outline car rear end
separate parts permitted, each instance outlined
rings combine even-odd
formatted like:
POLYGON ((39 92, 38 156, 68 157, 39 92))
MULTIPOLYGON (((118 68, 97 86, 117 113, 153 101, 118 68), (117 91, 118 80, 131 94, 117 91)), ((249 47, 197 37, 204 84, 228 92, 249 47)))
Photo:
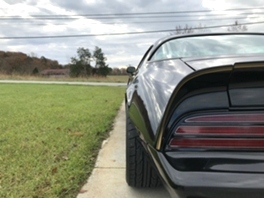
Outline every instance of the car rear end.
POLYGON ((149 150, 152 155, 163 180, 172 195, 191 198, 197 197, 201 198, 254 197, 263 197, 264 191, 264 62, 260 61, 252 61, 248 62, 244 61, 217 67, 213 67, 199 70, 186 77, 175 89, 168 104, 159 129, 159 133, 156 144, 156 148, 149 147, 149 150))

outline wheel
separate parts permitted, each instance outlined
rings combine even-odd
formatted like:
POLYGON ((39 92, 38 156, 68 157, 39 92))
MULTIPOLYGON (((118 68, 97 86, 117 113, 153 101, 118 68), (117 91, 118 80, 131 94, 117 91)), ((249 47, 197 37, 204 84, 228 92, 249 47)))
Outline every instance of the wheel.
POLYGON ((153 167, 148 155, 140 141, 138 133, 136 129, 130 119, 128 115, 127 114, 126 125, 126 180, 129 186, 134 187, 156 187, 161 185, 161 183, 159 177, 155 168, 153 167))

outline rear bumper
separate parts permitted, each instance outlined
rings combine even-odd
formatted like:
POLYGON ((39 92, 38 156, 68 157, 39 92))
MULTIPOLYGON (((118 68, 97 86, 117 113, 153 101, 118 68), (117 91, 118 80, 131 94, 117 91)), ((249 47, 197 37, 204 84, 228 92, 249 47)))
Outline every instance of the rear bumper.
POLYGON ((158 152, 154 149, 149 148, 155 164, 161 176, 162 181, 172 197, 189 198, 255 198, 264 198, 264 173, 253 173, 211 172, 199 172, 179 171, 173 168, 163 154, 163 153, 158 152))
POLYGON ((177 191, 177 194, 173 194, 172 197, 176 197, 177 196, 181 198, 263 198, 263 190, 257 189, 246 189, 236 188, 238 189, 230 188, 187 188, 183 191, 177 191))

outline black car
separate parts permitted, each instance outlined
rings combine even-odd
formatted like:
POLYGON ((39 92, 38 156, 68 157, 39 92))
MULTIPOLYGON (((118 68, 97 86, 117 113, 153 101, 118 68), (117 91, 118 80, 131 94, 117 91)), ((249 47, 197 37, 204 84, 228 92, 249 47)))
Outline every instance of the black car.
POLYGON ((127 120, 126 137, 126 179, 129 186, 136 187, 155 187, 163 183, 168 190, 172 197, 197 198, 229 198, 264 197, 264 34, 258 33, 212 33, 208 34, 175 35, 166 37, 158 41, 147 50, 137 68, 128 66, 127 72, 131 74, 125 95, 127 120))

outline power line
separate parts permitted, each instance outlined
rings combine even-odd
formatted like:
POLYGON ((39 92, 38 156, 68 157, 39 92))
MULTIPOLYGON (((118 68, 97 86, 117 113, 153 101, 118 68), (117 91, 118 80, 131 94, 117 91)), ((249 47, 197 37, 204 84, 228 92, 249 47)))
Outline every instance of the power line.
MULTIPOLYGON (((137 18, 142 19, 146 19, 151 18, 149 19, 156 18, 177 18, 196 17, 209 17, 220 16, 224 16, 227 14, 208 14, 204 15, 198 14, 194 14, 192 15, 169 15, 163 16, 165 15, 149 16, 119 16, 91 17, 79 18, 81 17, 32 17, 34 18, 28 17, 4 17, 0 18, 0 21, 10 21, 15 20, 19 21, 26 20, 32 21, 33 20, 68 20, 87 19, 107 20, 120 19, 135 19, 137 18)), ((250 15, 254 14, 263 15, 264 13, 264 12, 256 12, 252 13, 247 12, 243 13, 238 13, 238 15, 250 15)))
MULTIPOLYGON (((157 33, 168 32, 172 32, 176 30, 174 29, 169 29, 165 30, 157 30, 151 31, 133 32, 114 33, 112 33, 106 34, 108 33, 100 34, 91 34, 73 35, 67 35, 49 36, 36 36, 14 37, 0 37, 0 39, 46 39, 65 38, 70 38, 85 37, 104 36, 112 36, 129 35, 144 34, 157 33)), ((192 29, 209 29, 225 27, 230 27, 235 25, 233 24, 229 24, 231 25, 221 25, 202 27, 198 27, 192 29)), ((264 24, 264 21, 258 21, 260 22, 245 23, 241 23, 238 25, 249 25, 260 24, 264 24)), ((183 29, 178 29, 181 30, 185 30, 183 29)))
MULTIPOLYGON (((99 25, 118 24, 146 24, 163 23, 169 23, 186 22, 195 22, 208 21, 231 20, 240 20, 249 19, 260 18, 256 16, 257 17, 243 17, 225 18, 218 18, 202 19, 196 20, 198 19, 184 20, 175 20, 157 21, 133 21, 117 22, 113 22, 95 23, 88 23, 86 24, 99 25)), ((28 25, 49 25, 49 23, 31 23, 25 22, 27 23, 21 23, 19 20, 19 24, 28 25)), ((56 23, 52 25, 67 25, 67 23, 61 24, 56 23)), ((15 20, 15 23, 8 23, 5 25, 15 24, 16 22, 15 20)), ((4 22, 2 21, 0 21, 0 22, 4 22)))
MULTIPOLYGON (((264 9, 264 7, 255 8, 251 7, 252 8, 236 8, 232 9, 216 10, 195 10, 189 11, 191 10, 186 11, 182 11, 166 12, 147 12, 129 13, 123 13, 105 14, 88 14, 64 15, 52 15, 55 16, 116 16, 121 15, 119 16, 126 15, 152 15, 169 14, 174 14, 191 13, 202 13, 206 12, 221 11, 239 11, 244 10, 261 9, 259 10, 264 9)), ((44 16, 48 16, 46 15, 31 15, 34 16, 38 17, 44 16)))
MULTIPOLYGON (((226 12, 233 11, 252 10, 256 9, 260 10, 264 9, 264 7, 249 7, 247 8, 235 8, 231 9, 213 10, 190 10, 180 11, 162 12, 146 12, 128 13, 115 13, 111 14, 107 13, 93 14, 76 14, 58 15, 29 15, 32 17, 60 17, 77 16, 118 16, 141 15, 158 15, 169 14, 173 14, 192 13, 202 13, 207 12, 222 11, 226 12)), ((22 16, 14 15, 8 15, 4 16, 0 16, 1 17, 20 17, 22 16)))

